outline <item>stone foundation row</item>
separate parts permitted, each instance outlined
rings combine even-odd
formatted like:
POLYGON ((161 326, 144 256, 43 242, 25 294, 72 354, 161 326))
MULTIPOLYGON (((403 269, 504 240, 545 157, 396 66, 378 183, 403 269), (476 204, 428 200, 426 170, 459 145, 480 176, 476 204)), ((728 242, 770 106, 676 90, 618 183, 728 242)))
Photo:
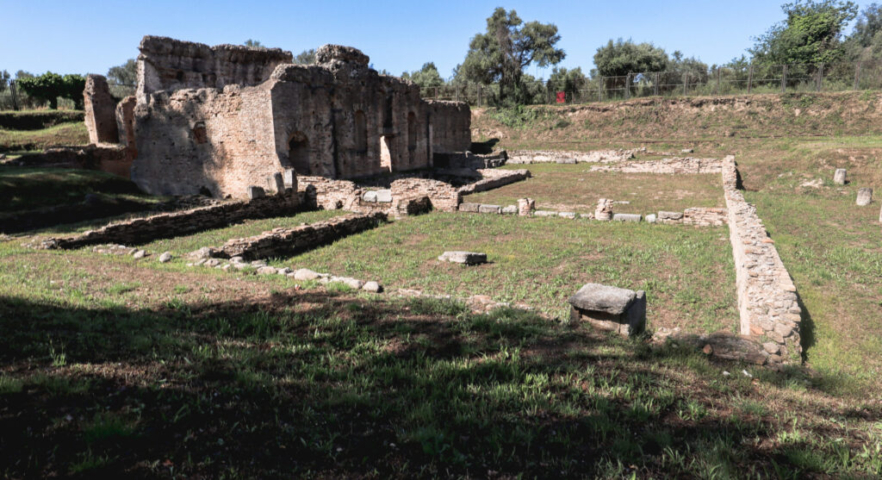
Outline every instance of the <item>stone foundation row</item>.
POLYGON ((161 214, 109 224, 102 228, 71 237, 45 239, 33 247, 48 249, 74 249, 90 245, 107 244, 143 244, 159 239, 176 237, 210 229, 218 228, 247 219, 261 218, 288 215, 299 211, 299 198, 290 191, 283 194, 252 199, 254 200, 232 202, 178 212, 161 214))
POLYGON ((703 159, 687 157, 685 158, 671 158, 658 161, 645 161, 623 162, 612 165, 594 166, 590 168, 590 172, 610 172, 633 173, 668 174, 718 174, 722 172, 722 162, 717 159, 703 159))
MULTIPOLYGON (((596 214, 588 213, 564 212, 544 210, 521 209, 516 205, 503 206, 499 205, 464 202, 459 205, 458 212, 504 215, 514 215, 540 217, 555 217, 576 220, 574 219, 631 222, 640 222, 645 220, 649 223, 654 223, 688 225, 703 227, 720 226, 726 225, 728 221, 727 208, 706 208, 700 207, 688 208, 683 212, 661 212, 645 216, 637 214, 614 213, 610 210, 603 212, 599 218, 596 214)), ((528 201, 531 199, 522 199, 521 201, 528 201)))
MULTIPOLYGON (((297 281, 315 281, 322 284, 338 283, 346 285, 354 290, 362 290, 374 293, 380 293, 384 290, 377 281, 365 281, 348 277, 340 277, 324 273, 318 273, 308 269, 302 269, 294 270, 288 267, 278 268, 269 266, 262 260, 247 262, 241 257, 233 257, 227 261, 216 258, 201 258, 195 262, 186 264, 187 266, 219 269, 225 271, 252 271, 258 275, 282 275, 297 281)), ((205 252, 201 250, 194 253, 198 256, 205 252)))
POLYGON ((723 160, 723 183, 728 210, 730 235, 735 263, 741 334, 758 341, 769 355, 769 363, 800 363, 802 353, 800 332, 801 312, 795 286, 762 222, 757 215, 755 206, 747 203, 737 185, 738 174, 734 157, 730 156, 723 160))
POLYGON ((388 220, 386 214, 381 212, 375 212, 368 214, 351 214, 331 219, 327 221, 304 225, 292 228, 278 228, 251 237, 230 239, 220 248, 212 248, 208 247, 207 256, 218 258, 230 258, 239 257, 248 261, 296 254, 319 246, 331 243, 342 238, 374 228, 388 220))
POLYGON ((507 164, 527 164, 550 163, 567 164, 590 163, 611 163, 620 162, 633 159, 636 153, 646 153, 646 148, 641 149, 621 150, 611 150, 584 152, 572 151, 513 151, 508 153, 508 157, 507 164))

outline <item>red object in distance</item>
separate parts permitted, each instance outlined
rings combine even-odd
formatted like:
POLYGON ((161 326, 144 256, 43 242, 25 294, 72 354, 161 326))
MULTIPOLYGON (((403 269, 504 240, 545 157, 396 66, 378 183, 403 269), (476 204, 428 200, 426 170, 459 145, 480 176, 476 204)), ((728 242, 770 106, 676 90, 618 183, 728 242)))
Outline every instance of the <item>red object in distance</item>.
POLYGON ((566 93, 564 92, 557 92, 556 95, 556 102, 559 103, 566 103, 566 93))

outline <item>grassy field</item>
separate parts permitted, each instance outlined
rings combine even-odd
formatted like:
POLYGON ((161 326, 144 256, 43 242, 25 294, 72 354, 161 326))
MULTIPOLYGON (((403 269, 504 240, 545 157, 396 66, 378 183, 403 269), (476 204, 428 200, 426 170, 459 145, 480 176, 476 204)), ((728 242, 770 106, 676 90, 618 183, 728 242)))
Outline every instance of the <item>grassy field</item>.
POLYGON ((54 206, 65 205, 82 202, 87 194, 140 196, 147 200, 153 198, 141 193, 135 184, 128 180, 108 173, 86 170, 35 168, 0 167, 0 213, 9 213, 54 206))
POLYGON ((655 478, 666 477, 739 478, 798 478, 813 475, 876 475, 882 472, 880 404, 830 397, 834 382, 794 371, 781 374, 736 365, 711 363, 700 354, 672 349, 649 350, 644 345, 598 334, 584 325, 548 320, 515 309, 475 316, 453 302, 395 300, 381 296, 285 288, 285 281, 154 263, 139 264, 127 257, 23 250, 16 242, 0 243, 0 445, 4 453, 0 468, 7 477, 94 477, 103 476, 235 478, 337 477, 408 478, 430 476, 655 478))
POLYGON ((514 165, 503 167, 507 169, 528 168, 532 174, 533 178, 496 189, 467 196, 463 201, 504 205, 516 205, 519 198, 535 198, 537 209, 593 213, 599 199, 605 198, 624 203, 617 203, 614 207, 614 212, 646 214, 662 211, 681 211, 690 207, 725 207, 720 175, 676 175, 638 174, 614 172, 590 172, 590 164, 572 165, 546 164, 514 165))
POLYGON ((15 153, 19 151, 27 151, 40 150, 56 146, 84 145, 89 143, 88 134, 84 123, 65 123, 40 130, 20 130, 0 129, 0 153, 15 153))

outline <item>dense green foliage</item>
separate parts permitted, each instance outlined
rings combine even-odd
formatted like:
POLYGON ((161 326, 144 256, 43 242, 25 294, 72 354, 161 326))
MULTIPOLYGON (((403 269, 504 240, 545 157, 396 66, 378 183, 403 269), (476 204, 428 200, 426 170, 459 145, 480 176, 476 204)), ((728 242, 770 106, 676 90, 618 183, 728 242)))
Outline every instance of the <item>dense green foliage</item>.
POLYGON ((625 41, 619 39, 615 41, 611 40, 604 46, 599 48, 594 56, 594 60, 598 74, 605 76, 622 76, 637 72, 656 72, 664 70, 668 62, 668 56, 664 50, 649 43, 636 44, 631 40, 625 41))
POLYGON ((69 74, 62 76, 52 72, 48 72, 40 76, 18 79, 17 83, 25 93, 34 98, 48 103, 50 109, 56 109, 58 104, 58 97, 69 99, 73 101, 76 107, 82 108, 83 100, 83 91, 85 87, 85 77, 77 74, 69 74))
POLYGON ((428 62, 423 65, 421 69, 413 72, 406 72, 402 73, 401 78, 411 81, 423 88, 436 87, 442 86, 444 82, 433 62, 428 62))
POLYGON ((560 39, 557 27, 552 24, 542 24, 536 21, 524 23, 514 10, 508 11, 500 7, 487 20, 486 33, 479 33, 472 38, 468 53, 460 69, 466 80, 484 84, 499 83, 498 97, 501 102, 525 103, 529 98, 530 92, 524 81, 523 69, 534 63, 540 67, 555 65, 565 58, 565 51, 554 47, 560 39))
POLYGON ((571 69, 555 67, 552 72, 547 84, 548 91, 557 92, 565 92, 568 94, 584 89, 589 81, 580 68, 571 69))
POLYGON ((307 65, 314 64, 316 60, 316 53, 315 49, 308 49, 310 50, 305 50, 293 58, 293 63, 307 65))
POLYGON ((782 6, 786 19, 770 28, 768 32, 758 38, 755 46, 749 50, 753 57, 755 63, 780 64, 812 64, 829 63, 843 59, 845 52, 841 36, 848 23, 857 16, 857 7, 853 2, 840 0, 797 0, 782 6))

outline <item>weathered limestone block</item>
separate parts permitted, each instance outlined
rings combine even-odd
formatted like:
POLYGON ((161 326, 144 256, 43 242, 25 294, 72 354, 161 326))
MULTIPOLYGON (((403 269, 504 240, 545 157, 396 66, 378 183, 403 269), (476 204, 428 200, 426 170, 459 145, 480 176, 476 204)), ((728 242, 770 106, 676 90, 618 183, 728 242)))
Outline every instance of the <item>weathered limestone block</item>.
POLYGON ((531 198, 523 198, 518 200, 518 216, 530 216, 535 209, 535 200, 531 198))
POLYGON ((501 211, 502 214, 509 215, 513 215, 518 214, 518 207, 514 205, 508 205, 510 206, 503 207, 501 211))
POLYGON ((658 220, 668 220, 675 221, 682 220, 683 216, 683 212, 673 212, 660 211, 658 214, 658 220))
POLYGON ((298 188, 298 184, 297 175, 295 170, 289 168, 284 171, 283 181, 285 188, 289 188, 296 192, 298 188))
POLYGON ((460 251, 447 251, 437 258, 439 261, 443 261, 468 265, 475 265, 482 264, 487 262, 487 255, 483 253, 460 251))
POLYGON ((557 217, 559 212, 553 211, 537 210, 533 212, 533 216, 538 217, 557 217))
POLYGON ((869 205, 872 201, 873 193, 873 188, 860 188, 857 195, 856 204, 859 206, 865 206, 869 205))
POLYGON ((481 205, 482 204, 464 202, 459 205, 458 210, 461 212, 478 213, 481 205))
POLYGON ((376 193, 377 203, 392 203, 393 199, 392 192, 390 189, 384 189, 382 190, 377 190, 376 193))
POLYGON ((109 88, 105 77, 100 75, 88 74, 84 94, 85 122, 89 136, 89 140, 91 144, 106 143, 116 143, 120 140, 116 117, 116 103, 110 95, 109 88))
POLYGON ((614 221, 625 222, 637 223, 641 222, 643 218, 642 215, 636 214, 627 214, 621 213, 619 214, 614 214, 613 219, 614 221))
POLYGON ((251 200, 265 197, 265 192, 263 188, 258 186, 249 186, 247 190, 248 198, 251 200))
POLYGON ((613 201, 609 199, 600 199, 597 205, 594 216, 595 219, 601 221, 608 221, 612 220, 613 216, 613 201))
POLYGON ((479 213, 497 214, 501 214, 502 207, 498 205, 481 204, 479 208, 479 213))
POLYGON ((270 186, 270 189, 278 194, 285 194, 285 185, 282 173, 280 172, 275 172, 268 178, 268 182, 270 186))
POLYGON ((574 212, 558 212, 558 216, 562 218, 571 219, 576 219, 578 215, 574 212))
POLYGON ((597 284, 591 283, 585 285, 567 301, 571 304, 571 319, 576 320, 583 320, 587 321, 597 328, 616 332, 624 336, 633 336, 642 333, 645 328, 646 316, 646 300, 644 291, 635 291, 597 284))
POLYGON ((653 224, 653 223, 657 223, 657 218, 656 214, 650 214, 645 217, 645 218, 647 222, 653 224))
POLYGON ((847 181, 847 176, 846 178, 847 173, 846 169, 839 168, 835 170, 833 181, 837 184, 841 185, 845 185, 847 181))

